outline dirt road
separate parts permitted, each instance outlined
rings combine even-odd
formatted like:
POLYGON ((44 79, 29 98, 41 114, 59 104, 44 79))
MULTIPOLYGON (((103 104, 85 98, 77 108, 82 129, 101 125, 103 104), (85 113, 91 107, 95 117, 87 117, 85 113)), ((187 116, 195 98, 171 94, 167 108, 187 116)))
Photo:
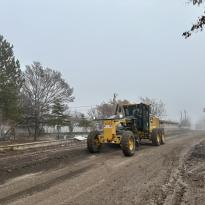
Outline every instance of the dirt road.
POLYGON ((0 204, 23 205, 89 205, 116 205, 120 204, 124 205, 135 204, 143 205, 152 204, 171 204, 175 205, 180 204, 201 205, 205 204, 205 133, 189 131, 189 132, 171 136, 166 139, 166 144, 159 147, 154 147, 149 144, 142 145, 133 157, 128 158, 124 157, 119 147, 104 147, 101 153, 96 155, 91 155, 83 148, 77 150, 71 151, 61 148, 58 150, 54 150, 19 153, 9 155, 3 154, 0 158, 0 204))

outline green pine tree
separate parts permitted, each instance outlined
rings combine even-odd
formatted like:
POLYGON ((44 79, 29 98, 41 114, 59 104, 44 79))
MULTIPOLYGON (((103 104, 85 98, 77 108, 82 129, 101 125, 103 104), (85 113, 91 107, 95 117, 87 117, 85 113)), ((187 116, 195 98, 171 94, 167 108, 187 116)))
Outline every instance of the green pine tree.
POLYGON ((1 119, 3 122, 6 121, 10 121, 14 122, 18 121, 20 117, 19 98, 19 92, 22 82, 22 78, 19 61, 15 59, 15 57, 13 51, 13 45, 12 45, 4 39, 4 37, 0 35, 0 109, 1 119))
POLYGON ((91 120, 87 119, 84 114, 81 114, 81 115, 78 121, 78 126, 84 128, 84 131, 87 132, 88 130, 88 128, 92 128, 94 126, 91 120))
POLYGON ((52 107, 52 113, 50 123, 52 126, 56 126, 57 128, 58 133, 58 137, 59 139, 59 134, 61 130, 61 127, 65 125, 66 125, 67 121, 67 115, 65 115, 65 112, 67 109, 66 105, 62 103, 63 102, 59 99, 55 99, 53 104, 52 107))

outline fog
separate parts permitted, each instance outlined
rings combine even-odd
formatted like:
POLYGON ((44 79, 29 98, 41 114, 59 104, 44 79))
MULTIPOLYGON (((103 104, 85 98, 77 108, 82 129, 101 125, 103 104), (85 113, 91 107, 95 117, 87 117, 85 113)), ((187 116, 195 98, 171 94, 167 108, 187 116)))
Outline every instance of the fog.
POLYGON ((79 109, 85 112, 89 107, 110 99, 114 92, 118 93, 119 98, 137 101, 141 96, 160 99, 166 104, 168 119, 178 120, 180 116, 180 111, 186 109, 194 124, 204 116, 203 111, 205 96, 202 90, 205 86, 204 78, 205 74, 204 63, 205 43, 205 32, 195 33, 191 38, 185 40, 181 34, 190 28, 192 24, 203 11, 203 8, 188 5, 185 0, 164 1, 160 0, 153 1, 115 0, 86 0, 67 0, 37 0, 33 1, 21 0, 16 1, 10 0, 0 0, 0 32, 6 39, 14 44, 15 54, 20 61, 22 69, 34 61, 39 61, 44 65, 61 71, 64 77, 74 88, 75 101, 70 107, 89 106, 79 109))

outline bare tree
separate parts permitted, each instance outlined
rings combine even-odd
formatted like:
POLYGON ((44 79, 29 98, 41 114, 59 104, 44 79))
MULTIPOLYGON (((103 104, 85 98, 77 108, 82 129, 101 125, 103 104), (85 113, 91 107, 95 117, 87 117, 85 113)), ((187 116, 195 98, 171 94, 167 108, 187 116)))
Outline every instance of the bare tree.
POLYGON ((39 62, 35 62, 31 65, 27 65, 24 74, 24 84, 22 90, 23 99, 25 112, 25 116, 30 120, 31 124, 34 128, 35 133, 34 136, 34 140, 36 140, 40 133, 40 127, 46 120, 54 102, 58 99, 60 101, 64 103, 68 103, 73 101, 74 97, 72 96, 73 92, 73 88, 71 88, 67 82, 63 79, 60 72, 53 70, 49 68, 44 68, 39 62))
POLYGON ((182 127, 190 128, 191 126, 191 120, 189 116, 187 111, 185 110, 182 112, 180 112, 180 121, 179 126, 182 127))
POLYGON ((113 99, 108 101, 109 102, 102 102, 99 106, 98 104, 95 108, 91 108, 88 112, 88 115, 93 118, 94 116, 94 118, 98 118, 99 120, 99 118, 104 119, 102 118, 107 118, 115 114, 115 112, 117 104, 121 104, 120 105, 124 104, 128 104, 131 103, 127 100, 118 100, 116 99, 117 95, 118 94, 114 94, 114 95, 113 99))
POLYGON ((140 100, 144 103, 151 105, 151 112, 152 114, 157 116, 160 117, 164 116, 166 114, 166 110, 165 105, 160 99, 159 101, 155 99, 151 99, 147 97, 143 98, 145 97, 141 97, 140 100))

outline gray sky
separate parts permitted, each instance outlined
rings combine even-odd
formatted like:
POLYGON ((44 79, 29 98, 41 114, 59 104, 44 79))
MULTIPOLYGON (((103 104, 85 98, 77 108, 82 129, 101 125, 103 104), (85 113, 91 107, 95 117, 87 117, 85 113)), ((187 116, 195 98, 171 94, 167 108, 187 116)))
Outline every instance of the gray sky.
POLYGON ((70 106, 95 105, 111 98, 116 91, 121 99, 136 100, 142 96, 160 99, 166 103, 168 117, 172 119, 178 118, 180 110, 187 109, 194 121, 203 115, 202 109, 205 105, 205 96, 203 90, 205 86, 205 60, 204 56, 205 50, 205 32, 198 33, 185 41, 181 34, 186 31, 203 11, 203 7, 199 8, 186 4, 187 0, 178 0, 166 1, 162 0, 146 1, 124 0, 28 0, 0 0, 0 34, 4 35, 7 40, 14 44, 15 54, 20 61, 23 69, 26 64, 30 64, 34 61, 39 61, 44 65, 61 71, 64 77, 74 88, 75 102, 70 106))

